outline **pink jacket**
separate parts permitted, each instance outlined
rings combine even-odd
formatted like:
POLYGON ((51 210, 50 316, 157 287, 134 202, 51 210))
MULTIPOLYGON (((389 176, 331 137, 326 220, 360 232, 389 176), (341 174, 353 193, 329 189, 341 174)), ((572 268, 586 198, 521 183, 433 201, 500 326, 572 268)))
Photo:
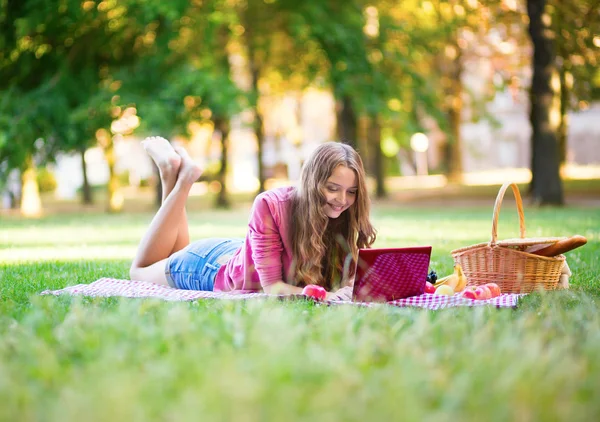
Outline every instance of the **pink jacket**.
POLYGON ((292 279, 289 274, 292 262, 292 249, 289 237, 290 225, 290 206, 292 197, 295 191, 295 187, 285 187, 270 190, 262 193, 256 197, 251 210, 246 238, 244 244, 232 257, 229 261, 220 268, 215 279, 214 291, 259 292, 263 287, 278 281, 283 281, 287 282, 292 279))

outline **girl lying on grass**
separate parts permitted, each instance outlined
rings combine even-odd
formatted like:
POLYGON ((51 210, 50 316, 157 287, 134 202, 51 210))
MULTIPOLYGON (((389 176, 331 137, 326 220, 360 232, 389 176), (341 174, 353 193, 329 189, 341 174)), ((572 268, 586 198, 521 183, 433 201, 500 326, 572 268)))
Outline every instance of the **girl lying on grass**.
POLYGON ((130 279, 147 281, 182 289, 212 291, 263 292, 273 294, 300 294, 304 285, 317 283, 328 291, 326 299, 350 299, 358 248, 370 247, 376 239, 376 233, 369 219, 370 202, 368 197, 362 160, 356 151, 348 145, 334 142, 325 143, 316 148, 303 167, 299 186, 272 189, 257 196, 252 207, 245 239, 208 238, 190 243, 185 206, 191 186, 200 177, 201 171, 182 147, 173 148, 165 138, 151 137, 143 140, 143 146, 159 168, 163 194, 162 204, 141 241, 130 270, 130 279))

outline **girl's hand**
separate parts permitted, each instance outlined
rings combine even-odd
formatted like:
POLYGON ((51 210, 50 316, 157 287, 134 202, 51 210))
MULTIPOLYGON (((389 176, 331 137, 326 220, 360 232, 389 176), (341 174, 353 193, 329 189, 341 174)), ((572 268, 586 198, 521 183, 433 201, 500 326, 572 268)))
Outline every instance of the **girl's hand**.
POLYGON ((351 301, 352 299, 353 287, 351 286, 347 286, 341 288, 335 292, 328 292, 326 298, 326 300, 336 300, 351 301))
POLYGON ((336 293, 337 292, 327 292, 326 295, 325 299, 326 301, 333 300, 337 300, 336 293))

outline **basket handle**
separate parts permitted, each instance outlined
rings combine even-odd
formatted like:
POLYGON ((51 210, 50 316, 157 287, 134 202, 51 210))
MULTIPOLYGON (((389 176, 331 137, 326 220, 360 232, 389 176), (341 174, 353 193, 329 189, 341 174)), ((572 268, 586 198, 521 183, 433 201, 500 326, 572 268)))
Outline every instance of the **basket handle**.
POLYGON ((490 243, 490 246, 495 246, 497 239, 497 231, 498 219, 503 198, 508 187, 511 187, 515 198, 519 217, 520 233, 520 238, 525 238, 525 224, 523 206, 521 195, 516 183, 504 183, 500 189, 495 202, 493 214, 492 231, 492 235, 490 243))

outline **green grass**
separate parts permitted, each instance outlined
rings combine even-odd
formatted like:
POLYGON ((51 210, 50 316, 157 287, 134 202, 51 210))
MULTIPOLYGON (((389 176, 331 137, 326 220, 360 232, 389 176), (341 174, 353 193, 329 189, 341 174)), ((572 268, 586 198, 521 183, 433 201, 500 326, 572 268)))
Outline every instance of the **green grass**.
MULTIPOLYGON (((600 415, 600 280, 600 212, 597 208, 526 209, 527 236, 564 236, 578 233, 587 236, 589 244, 566 255, 573 274, 571 291, 529 295, 518 309, 450 309, 436 312, 386 307, 359 309, 352 307, 325 308, 306 302, 250 301, 244 303, 220 301, 173 303, 151 300, 56 297, 39 296, 39 292, 107 277, 126 278, 135 247, 152 215, 145 213, 117 215, 91 214, 50 215, 38 221, 4 217, 0 223, 0 420, 5 421, 113 421, 130 420, 277 421, 296 420, 343 421, 382 420, 448 421, 467 420, 518 421, 597 420, 600 415)), ((445 275, 452 270, 451 249, 489 240, 491 229, 490 207, 408 208, 376 204, 373 220, 380 233, 376 246, 433 245, 432 268, 445 275)), ((220 213, 204 210, 191 214, 192 236, 244 236, 247 208, 220 213)), ((500 218, 499 238, 519 236, 515 209, 507 203, 500 218)))

